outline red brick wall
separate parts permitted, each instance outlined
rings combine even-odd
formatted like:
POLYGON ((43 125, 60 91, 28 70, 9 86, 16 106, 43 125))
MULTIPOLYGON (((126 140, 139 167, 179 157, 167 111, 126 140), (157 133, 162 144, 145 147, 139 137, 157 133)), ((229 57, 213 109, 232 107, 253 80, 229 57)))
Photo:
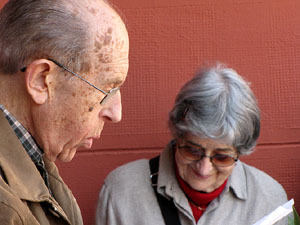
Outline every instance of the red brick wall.
MULTIPOLYGON (((300 210, 300 133, 300 74, 300 0, 221 0, 111 0, 125 16, 130 36, 130 68, 127 80, 122 88, 123 106, 123 121, 115 125, 106 124, 100 141, 95 143, 92 150, 79 151, 71 163, 57 163, 66 182, 73 191, 82 210, 85 224, 93 224, 98 192, 105 177, 112 169, 126 162, 140 158, 148 158, 160 152, 170 138, 166 124, 168 113, 174 101, 175 96, 182 84, 190 78, 197 67, 205 62, 221 61, 234 68, 251 82, 262 112, 262 131, 257 151, 252 155, 241 159, 265 171, 274 177, 285 187, 289 198, 294 198, 299 212, 300 210)), ((4 0, 0 0, 0 7, 4 0)))

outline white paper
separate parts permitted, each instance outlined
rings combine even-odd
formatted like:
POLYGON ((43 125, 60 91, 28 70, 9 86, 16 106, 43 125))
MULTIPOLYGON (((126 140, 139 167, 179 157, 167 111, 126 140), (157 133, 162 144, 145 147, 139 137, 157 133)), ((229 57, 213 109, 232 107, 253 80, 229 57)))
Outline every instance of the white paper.
POLYGON ((282 205, 277 208, 272 212, 254 224, 252 225, 272 225, 278 221, 292 212, 293 210, 292 206, 294 205, 294 199, 291 199, 291 200, 282 205))

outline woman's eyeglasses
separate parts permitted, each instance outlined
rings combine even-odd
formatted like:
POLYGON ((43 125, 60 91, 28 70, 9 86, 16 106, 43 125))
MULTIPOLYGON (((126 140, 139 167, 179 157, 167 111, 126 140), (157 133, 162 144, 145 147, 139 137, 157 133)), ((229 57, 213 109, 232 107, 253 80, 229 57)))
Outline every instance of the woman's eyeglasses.
POLYGON ((238 159, 238 156, 230 155, 231 154, 226 154, 215 152, 210 156, 208 156, 206 155, 204 150, 202 149, 195 148, 191 146, 187 145, 179 145, 180 144, 177 145, 180 153, 183 157, 184 158, 191 161, 198 161, 204 158, 205 157, 209 158, 212 164, 217 167, 225 167, 233 165, 238 159))

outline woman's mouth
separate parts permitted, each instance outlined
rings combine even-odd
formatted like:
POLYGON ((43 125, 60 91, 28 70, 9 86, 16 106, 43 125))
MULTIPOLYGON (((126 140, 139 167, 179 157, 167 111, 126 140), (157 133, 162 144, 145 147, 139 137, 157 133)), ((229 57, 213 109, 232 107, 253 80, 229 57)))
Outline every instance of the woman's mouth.
POLYGON ((209 179, 210 177, 210 175, 205 175, 198 173, 198 171, 193 168, 192 169, 192 170, 195 176, 200 179, 209 179))

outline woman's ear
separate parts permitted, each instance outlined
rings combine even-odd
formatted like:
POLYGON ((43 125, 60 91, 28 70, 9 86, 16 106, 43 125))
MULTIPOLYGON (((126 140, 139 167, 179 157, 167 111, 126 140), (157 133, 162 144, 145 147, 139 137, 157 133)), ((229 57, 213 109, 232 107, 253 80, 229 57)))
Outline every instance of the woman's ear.
POLYGON ((28 65, 25 72, 25 82, 27 90, 33 101, 37 104, 42 104, 46 102, 46 101, 49 97, 49 89, 48 84, 49 76, 54 69, 53 68, 54 66, 52 62, 46 59, 37 59, 39 60, 35 60, 28 65))

